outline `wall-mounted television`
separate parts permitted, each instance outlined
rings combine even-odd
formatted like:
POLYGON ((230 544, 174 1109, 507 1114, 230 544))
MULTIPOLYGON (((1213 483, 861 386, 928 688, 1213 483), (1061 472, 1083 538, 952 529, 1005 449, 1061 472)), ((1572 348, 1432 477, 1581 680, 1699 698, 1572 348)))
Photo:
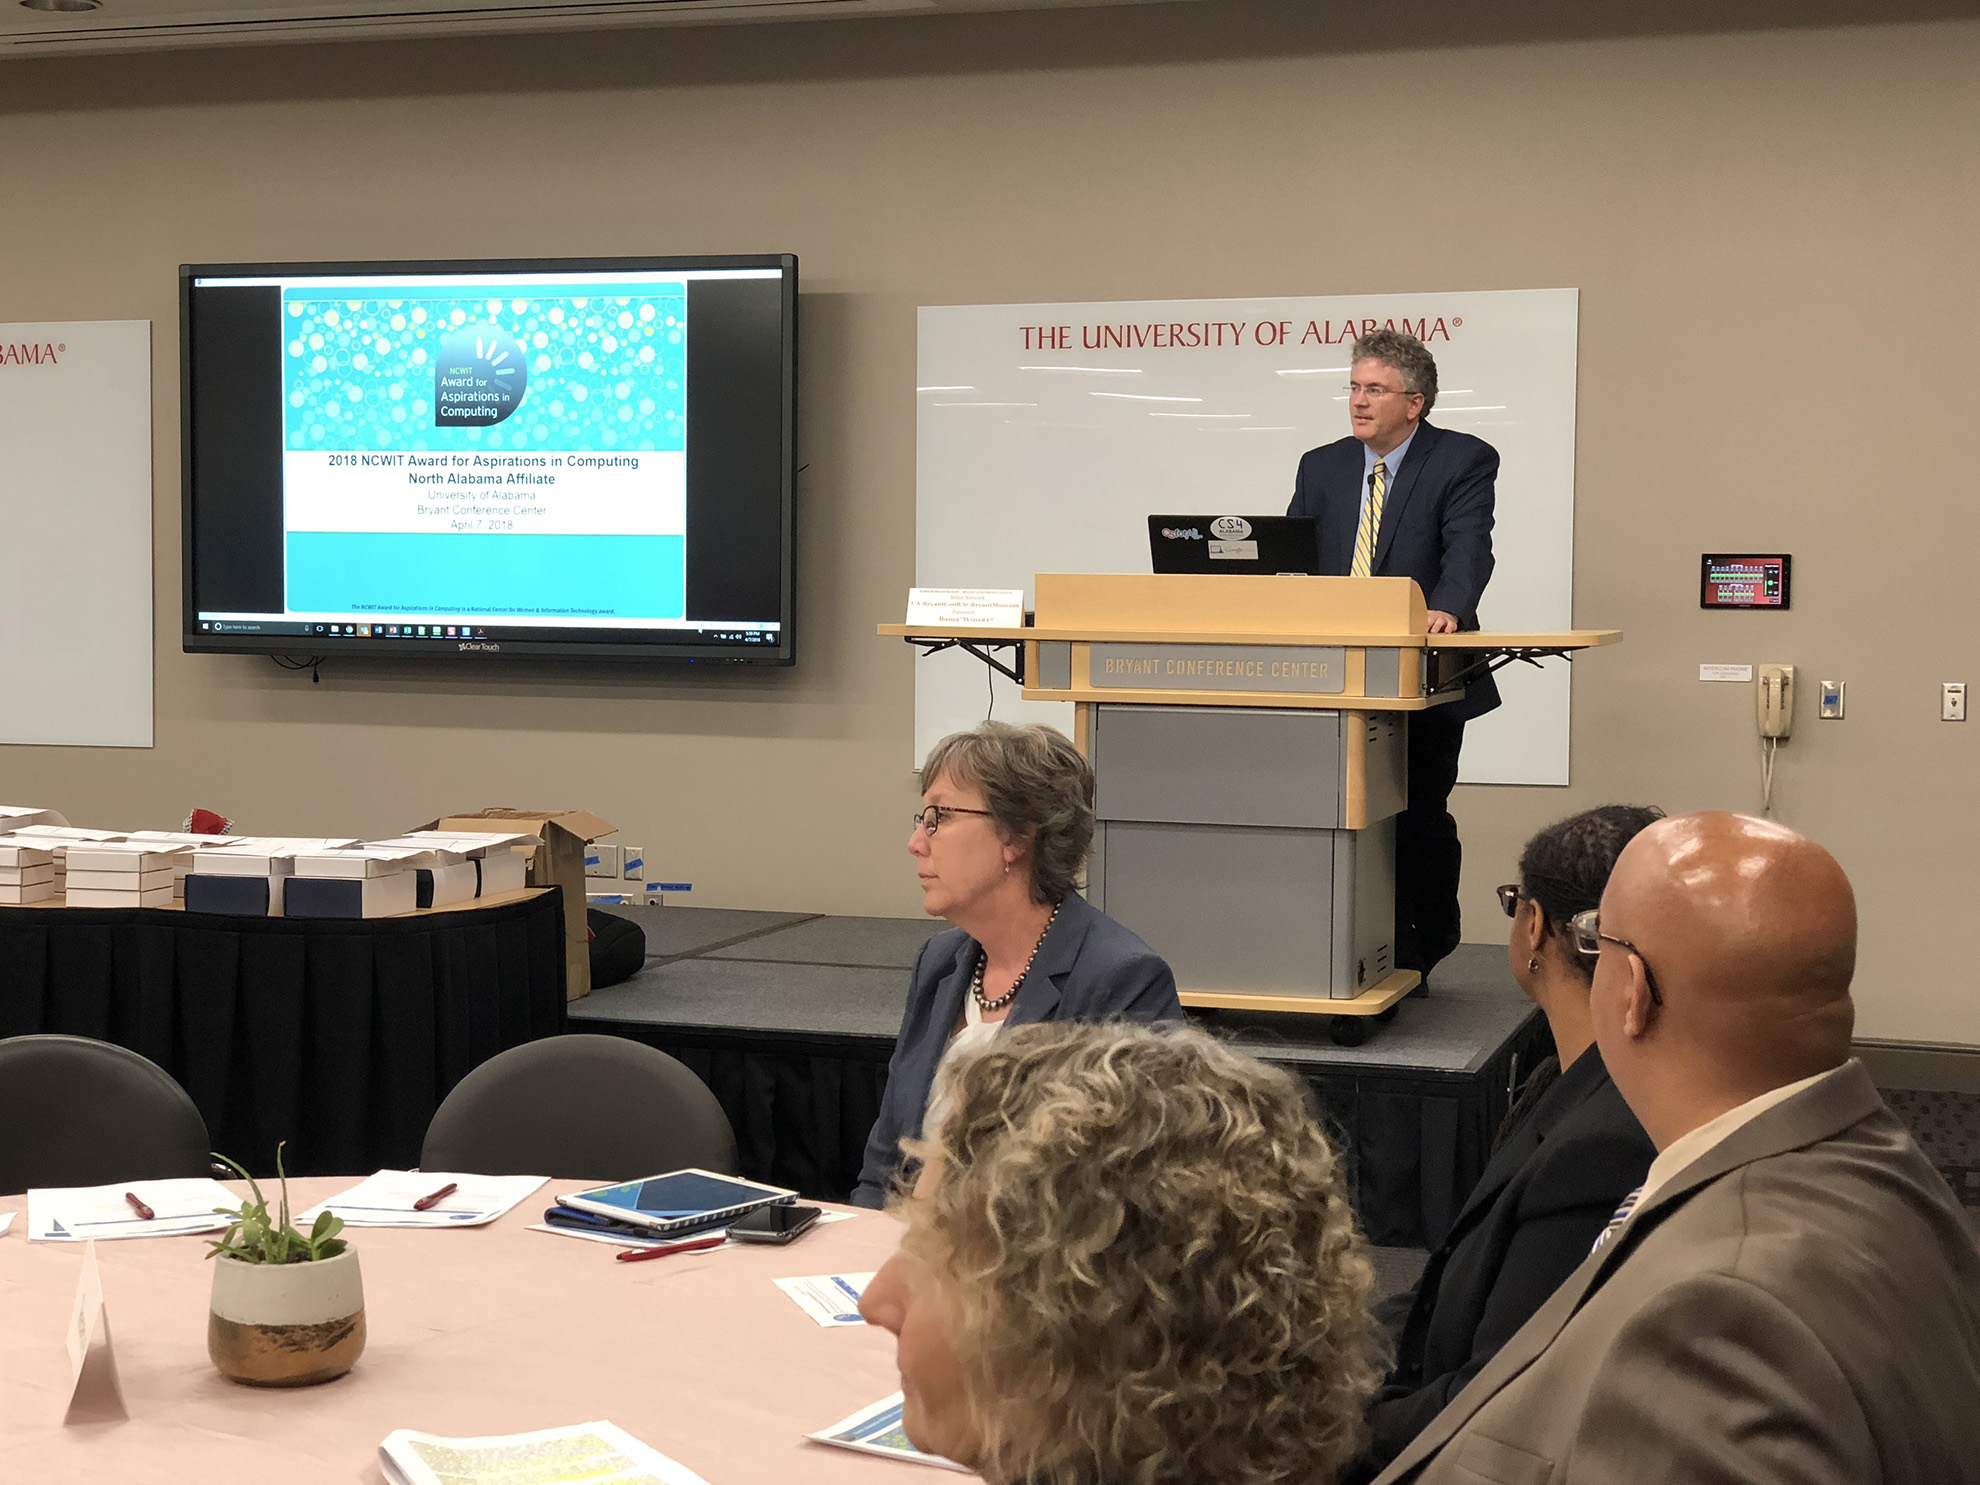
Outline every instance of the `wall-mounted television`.
POLYGON ((198 265, 181 266, 184 650, 331 657, 340 655, 557 656, 776 664, 792 663, 797 263, 793 255, 198 265))

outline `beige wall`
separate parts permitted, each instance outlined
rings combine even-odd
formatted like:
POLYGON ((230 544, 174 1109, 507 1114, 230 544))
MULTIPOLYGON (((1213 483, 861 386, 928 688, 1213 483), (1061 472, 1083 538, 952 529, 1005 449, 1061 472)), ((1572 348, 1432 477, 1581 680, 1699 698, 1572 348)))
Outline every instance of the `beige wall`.
POLYGON ((1806 704, 1780 760, 1779 813, 1835 848, 1857 882, 1865 923, 1859 1031, 1874 1037, 1980 1044, 1972 949, 1979 726, 1937 722, 1937 682, 1970 678, 1971 424, 1980 24, 1517 42, 1472 31, 1466 45, 1366 51, 1373 8, 1265 3, 1014 16, 5 64, 0 75, 0 320, 149 317, 157 329, 158 744, 152 751, 0 748, 0 796, 61 806, 79 821, 164 827, 201 804, 267 833, 383 832, 483 802, 588 807, 622 823, 658 873, 693 880, 697 904, 896 914, 918 909, 904 859, 911 657, 871 627, 899 612, 912 570, 915 306, 936 303, 1578 286, 1582 305, 1576 622, 1625 628, 1627 644, 1580 662, 1571 789, 1461 789, 1468 937, 1499 937, 1491 891, 1534 826, 1605 799, 1751 809, 1760 795, 1750 691, 1695 681, 1699 661, 1794 661, 1804 679, 1848 679, 1849 720, 1818 724, 1806 704), (314 685, 263 660, 181 655, 179 599, 175 268, 179 261, 794 250, 804 266, 799 666, 789 673, 690 675, 569 666, 481 673, 338 662, 314 685), (1701 615, 1693 597, 1700 550, 1781 546, 1796 556, 1796 608, 1785 616, 1701 615))

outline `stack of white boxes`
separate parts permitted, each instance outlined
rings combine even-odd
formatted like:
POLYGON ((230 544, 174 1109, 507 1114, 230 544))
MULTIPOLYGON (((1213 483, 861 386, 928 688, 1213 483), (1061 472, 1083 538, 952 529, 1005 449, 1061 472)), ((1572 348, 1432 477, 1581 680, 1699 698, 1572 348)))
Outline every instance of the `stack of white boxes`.
POLYGON ((118 833, 43 824, 20 826, 11 833, 9 843, 47 850, 52 855, 54 897, 63 898, 66 890, 67 852, 73 846, 120 842, 124 837, 118 833))
POLYGON ((25 905, 54 900, 57 892, 54 880, 54 853, 47 849, 0 839, 0 905, 25 905))
POLYGON ((133 843, 142 843, 152 848, 177 850, 183 852, 174 863, 174 901, 184 902, 186 876, 194 869, 195 852, 217 845, 224 845, 240 838, 236 837, 173 832, 141 830, 130 832, 126 839, 133 843))
POLYGON ((173 902, 175 874, 187 852, 181 849, 159 848, 144 843, 116 842, 71 845, 67 851, 65 897, 68 907, 145 908, 169 906, 173 902))
POLYGON ((0 805, 0 905, 58 904, 82 907, 171 907, 229 916, 378 917, 513 895, 526 889, 529 851, 539 840, 533 832, 417 832, 386 841, 210 836, 161 831, 107 832, 45 823, 62 818, 50 811, 0 805))

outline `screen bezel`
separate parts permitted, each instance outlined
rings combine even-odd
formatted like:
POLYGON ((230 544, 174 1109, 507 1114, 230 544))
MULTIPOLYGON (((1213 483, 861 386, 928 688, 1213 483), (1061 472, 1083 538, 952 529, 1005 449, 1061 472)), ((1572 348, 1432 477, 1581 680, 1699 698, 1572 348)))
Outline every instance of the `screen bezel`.
POLYGON ((439 658, 455 663, 537 658, 564 658, 788 667, 795 664, 795 519, 798 260, 794 254, 495 259, 395 260, 181 264, 179 272, 181 472, 182 644, 184 653, 266 655, 331 659, 346 656, 420 660, 439 658), (193 486, 194 432, 191 299, 195 278, 231 277, 730 270, 779 269, 782 291, 779 628, 777 644, 653 642, 586 642, 543 639, 488 641, 379 639, 351 636, 218 635, 199 630, 193 486))
POLYGON ((1701 553, 1700 582, 1700 607, 1704 610, 1759 612, 1786 612, 1791 607, 1792 555, 1780 552, 1758 553, 1701 553), (1736 562, 1777 562, 1781 568, 1781 600, 1778 604, 1714 601, 1711 596, 1711 576, 1714 565, 1736 562))

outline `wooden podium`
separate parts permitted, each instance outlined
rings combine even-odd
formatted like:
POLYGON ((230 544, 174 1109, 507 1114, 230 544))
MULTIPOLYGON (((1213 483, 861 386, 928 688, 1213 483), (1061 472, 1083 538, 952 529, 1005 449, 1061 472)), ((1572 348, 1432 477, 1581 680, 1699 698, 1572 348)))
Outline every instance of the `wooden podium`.
POLYGON ((1620 640, 1620 632, 1428 635, 1425 599, 1412 579, 1281 576, 1038 574, 1033 623, 1020 629, 881 624, 880 634, 905 638, 926 653, 961 647, 1021 683, 1025 699, 1075 703, 1075 741, 1095 766, 1097 831, 1086 893, 1094 904, 1138 933, 1172 964, 1185 1005, 1368 1017, 1390 1008, 1421 980, 1394 965, 1394 822, 1406 803, 1407 714, 1457 700, 1468 679, 1516 660, 1534 661, 1620 640))

